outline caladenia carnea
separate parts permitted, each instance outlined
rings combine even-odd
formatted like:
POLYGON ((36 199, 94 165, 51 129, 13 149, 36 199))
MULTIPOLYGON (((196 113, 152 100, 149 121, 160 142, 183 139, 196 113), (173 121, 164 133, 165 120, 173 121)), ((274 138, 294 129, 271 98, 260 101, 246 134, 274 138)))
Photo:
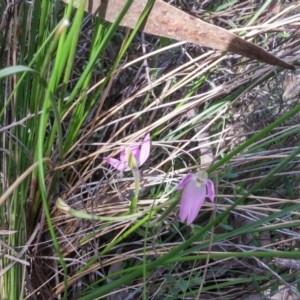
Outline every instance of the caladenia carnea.
POLYGON ((187 174, 181 181, 176 188, 176 190, 183 190, 180 207, 180 220, 187 223, 188 226, 196 219, 197 215, 203 204, 207 195, 211 202, 214 202, 215 193, 214 188, 214 183, 208 179, 208 174, 204 171, 200 171, 194 174, 187 174))
MULTIPOLYGON (((149 157, 151 144, 150 137, 150 133, 147 133, 142 141, 140 146, 130 146, 126 148, 129 148, 136 162, 136 164, 137 168, 143 165, 148 158, 149 157)), ((120 154, 120 158, 119 160, 114 158, 108 157, 104 157, 103 160, 112 166, 112 167, 121 172, 126 171, 132 170, 129 165, 129 160, 131 156, 127 155, 126 154, 125 148, 121 150, 120 154)))
POLYGON ((139 146, 129 146, 121 150, 120 155, 120 160, 114 158, 108 157, 104 157, 103 160, 111 165, 112 167, 121 172, 131 170, 135 181, 135 189, 134 196, 131 202, 129 214, 134 214, 137 210, 137 204, 140 186, 140 181, 139 170, 138 168, 143 165, 148 158, 150 154, 151 141, 150 138, 150 133, 147 133, 139 146))

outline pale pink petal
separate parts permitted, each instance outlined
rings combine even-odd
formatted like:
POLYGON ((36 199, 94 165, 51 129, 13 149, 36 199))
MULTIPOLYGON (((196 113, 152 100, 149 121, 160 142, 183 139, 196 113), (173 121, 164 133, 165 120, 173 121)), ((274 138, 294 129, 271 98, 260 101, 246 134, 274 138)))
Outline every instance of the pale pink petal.
MULTIPOLYGON (((129 147, 131 152, 135 159, 138 167, 142 165, 147 159, 150 153, 150 134, 148 133, 143 140, 140 146, 131 146, 129 147)), ((109 157, 105 157, 104 160, 115 168, 120 171, 127 171, 131 169, 128 167, 128 163, 125 149, 120 150, 120 160, 114 159, 109 157)))
POLYGON ((138 146, 130 146, 130 149, 132 153, 135 157, 138 156, 139 156, 140 152, 140 147, 138 146))
POLYGON ((124 163, 127 162, 126 153, 125 152, 125 148, 121 150, 120 153, 120 161, 124 163))
POLYGON ((214 188, 214 183, 210 180, 207 179, 205 183, 207 189, 207 193, 208 197, 212 203, 213 202, 214 202, 215 193, 214 188))
POLYGON ((144 163, 148 158, 150 154, 151 141, 150 138, 150 133, 147 133, 142 142, 140 149, 139 160, 139 164, 140 166, 144 164, 144 163))
POLYGON ((199 189, 196 185, 195 181, 189 181, 186 185, 183 192, 181 201, 180 210, 180 219, 182 222, 186 221, 187 225, 189 225, 194 221, 197 216, 199 211, 202 206, 205 199, 206 188, 203 184, 199 189))
POLYGON ((177 185, 176 190, 180 190, 184 188, 186 184, 192 180, 195 180, 195 174, 188 174, 180 181, 181 182, 177 185))
MULTIPOLYGON (((130 149, 135 158, 139 157, 140 152, 139 147, 140 146, 130 146, 130 149)), ((126 153, 125 148, 120 151, 120 161, 125 162, 123 163, 127 163, 126 153)))
POLYGON ((140 151, 139 147, 131 147, 132 151, 132 153, 137 163, 138 168, 140 165, 140 151))
POLYGON ((116 169, 120 171, 122 171, 126 170, 126 166, 125 163, 113 158, 107 157, 105 157, 102 159, 116 169))

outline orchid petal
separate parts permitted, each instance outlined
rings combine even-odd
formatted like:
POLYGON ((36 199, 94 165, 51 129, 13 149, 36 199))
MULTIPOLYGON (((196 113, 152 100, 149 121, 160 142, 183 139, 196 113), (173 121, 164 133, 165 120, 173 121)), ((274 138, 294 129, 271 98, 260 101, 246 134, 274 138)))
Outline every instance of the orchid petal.
POLYGON ((186 184, 190 182, 191 180, 195 180, 195 174, 188 174, 180 181, 181 182, 177 185, 176 190, 180 190, 184 188, 186 184))
POLYGON ((148 158, 150 154, 150 145, 151 147, 150 133, 147 133, 143 140, 140 148, 139 159, 139 164, 140 166, 144 164, 144 163, 148 158))
MULTIPOLYGON (((129 147, 131 152, 137 161, 139 161, 139 157, 140 153, 139 146, 131 146, 129 147)), ((125 163, 127 163, 127 160, 126 153, 125 149, 122 149, 120 152, 120 160, 125 163)))
POLYGON ((135 159, 137 163, 138 168, 140 165, 140 148, 138 147, 130 147, 130 148, 135 159))
POLYGON ((186 185, 183 192, 181 201, 180 210, 180 219, 182 222, 186 221, 187 225, 189 225, 194 221, 197 216, 199 211, 202 206, 205 199, 205 195, 206 191, 205 185, 202 185, 200 188, 196 186, 195 181, 189 181, 186 185))
POLYGON ((104 160, 105 161, 111 165, 116 169, 120 171, 127 171, 131 169, 136 169, 140 166, 146 161, 150 154, 150 148, 151 144, 150 137, 150 133, 147 133, 142 142, 139 146, 131 146, 127 147, 127 155, 125 149, 120 150, 120 160, 108 157, 105 157, 104 160), (129 162, 130 164, 131 167, 129 167, 129 162))
POLYGON ((130 149, 133 154, 136 158, 137 155, 138 157, 140 152, 140 147, 138 146, 130 146, 130 149))
POLYGON ((128 162, 127 161, 126 156, 125 149, 122 149, 120 152, 120 161, 124 163, 128 162))
POLYGON ((123 162, 119 160, 113 158, 107 157, 105 157, 102 159, 116 169, 120 171, 124 171, 125 170, 130 168, 126 168, 126 164, 123 162))
POLYGON ((205 185, 206 185, 208 198, 209 198, 211 202, 214 202, 215 193, 214 188, 214 183, 210 180, 206 180, 205 185))

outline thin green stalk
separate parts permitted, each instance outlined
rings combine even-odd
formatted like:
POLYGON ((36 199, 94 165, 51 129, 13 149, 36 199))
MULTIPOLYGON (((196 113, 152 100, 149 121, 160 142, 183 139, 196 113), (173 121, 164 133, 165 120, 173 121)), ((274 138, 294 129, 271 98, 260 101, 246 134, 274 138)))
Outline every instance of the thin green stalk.
POLYGON ((134 195, 131 201, 130 205, 129 214, 132 214, 137 212, 137 207, 139 194, 140 188, 140 181, 139 170, 135 169, 132 169, 132 171, 134 179, 135 184, 134 195))
MULTIPOLYGON (((66 263, 65 262, 62 255, 56 236, 52 221, 51 216, 49 209, 49 204, 47 196, 47 192, 45 184, 46 181, 45 176, 45 169, 43 161, 44 143, 44 129, 41 125, 39 135, 37 150, 37 160, 39 163, 38 173, 39 181, 39 189, 44 209, 45 215, 47 222, 49 231, 53 242, 54 248, 56 252, 59 259, 60 264, 63 268, 64 286, 64 290, 65 290, 64 294, 63 299, 67 299, 67 284, 68 280, 66 263)), ((40 120, 41 124, 45 124, 47 115, 48 112, 44 110, 41 116, 40 120)), ((50 92, 48 90, 48 97, 50 96, 50 92)))
POLYGON ((174 211, 174 210, 178 204, 178 200, 170 203, 170 204, 164 212, 155 220, 149 222, 149 227, 153 227, 162 225, 160 223, 164 221, 171 212, 174 211))
MULTIPOLYGON (((46 85, 46 92, 44 96, 44 100, 42 110, 42 114, 40 118, 38 136, 38 140, 42 141, 43 153, 45 152, 45 156, 49 156, 51 154, 46 152, 45 146, 45 142, 48 139, 45 137, 47 125, 49 121, 49 115, 51 106, 55 116, 55 122, 54 126, 58 133, 58 141, 59 155, 59 159, 63 157, 62 136, 62 132, 60 122, 60 118, 57 106, 53 98, 52 92, 48 85, 46 85)), ((43 65, 41 74, 42 78, 46 78, 46 71, 51 60, 52 55, 54 52, 61 34, 66 28, 65 24, 62 23, 58 29, 48 50, 45 56, 45 61, 43 65)), ((39 207, 40 199, 38 194, 36 194, 36 198, 33 205, 34 209, 34 214, 39 207)), ((41 161, 44 155, 39 156, 41 149, 37 148, 35 152, 35 161, 41 161)), ((36 178, 39 170, 35 170, 32 178, 36 178)), ((43 86, 40 81, 40 90, 43 86)), ((47 164, 45 164, 45 168, 47 169, 47 164)))
MULTIPOLYGON (((299 259, 300 255, 299 251, 274 251, 267 249, 263 250, 263 249, 261 251, 257 251, 235 252, 217 252, 219 253, 210 252, 209 255, 211 259, 221 259, 230 257, 237 258, 246 258, 257 257, 268 258, 281 257, 299 259)), ((200 254, 192 256, 188 256, 172 258, 165 263, 170 263, 187 262, 201 260, 206 259, 208 254, 206 253, 204 254, 200 254)))
POLYGON ((230 159, 238 154, 248 147, 252 144, 256 142, 261 138, 266 135, 279 125, 287 120, 292 117, 300 111, 300 105, 297 105, 282 116, 256 134, 250 138, 246 140, 243 144, 239 146, 231 152, 225 156, 213 165, 206 170, 209 174, 220 167, 224 166, 230 159))
MULTIPOLYGON (((67 268, 60 249, 52 223, 48 202, 48 197, 50 194, 46 187, 45 182, 45 169, 47 169, 47 164, 43 163, 43 159, 45 150, 45 145, 44 147, 46 129, 49 119, 49 112, 51 107, 53 109, 58 130, 59 149, 60 157, 62 157, 62 133, 60 127, 60 119, 57 107, 53 98, 52 92, 47 85, 45 96, 45 100, 43 104, 42 113, 40 117, 40 125, 38 135, 38 139, 37 150, 35 154, 35 158, 39 163, 38 171, 39 183, 39 191, 40 195, 38 193, 37 196, 36 201, 40 201, 39 196, 41 197, 48 226, 51 237, 53 241, 54 248, 56 252, 59 259, 60 264, 63 268, 64 282, 65 292, 63 297, 67 300, 67 268)), ((53 52, 55 51, 57 43, 61 33, 65 29, 64 25, 63 28, 60 28, 53 40, 47 52, 43 70, 45 73, 53 52)), ((44 76, 46 75, 44 72, 44 76)))
MULTIPOLYGON (((235 258, 249 258, 254 257, 271 258, 278 257, 287 258, 291 258, 298 259, 300 254, 298 250, 292 251, 275 251, 268 249, 263 249, 259 251, 232 252, 211 252, 207 253, 207 252, 195 255, 183 256, 179 256, 173 257, 166 261, 159 266, 173 264, 185 262, 193 262, 199 260, 206 260, 208 255, 209 255, 211 259, 221 259, 230 257, 235 258)), ((122 276, 130 272, 136 271, 141 269, 141 265, 131 267, 124 270, 124 269, 113 273, 106 276, 97 282, 98 284, 107 280, 113 277, 122 276)), ((84 299, 83 297, 79 299, 84 299)))
POLYGON ((284 132, 279 132, 278 134, 274 134, 273 137, 268 138, 265 142, 257 142, 252 146, 251 144, 251 148, 243 153, 247 154, 254 153, 261 149, 265 148, 265 147, 270 145, 275 142, 283 139, 283 138, 291 136, 293 134, 299 133, 300 129, 299 125, 298 127, 297 125, 296 127, 292 129, 288 129, 287 131, 283 130, 282 131, 284 132))
MULTIPOLYGON (((277 218, 281 217, 299 209, 300 207, 298 203, 284 210, 278 212, 271 215, 258 220, 240 228, 238 228, 233 231, 227 233, 215 235, 213 239, 213 243, 217 243, 221 241, 227 240, 233 237, 240 236, 244 234, 250 233, 261 232, 268 230, 266 227, 259 227, 269 222, 273 221, 277 218)), ((194 253, 200 250, 209 246, 210 242, 211 241, 207 241, 200 244, 201 245, 194 246, 185 251, 180 252, 180 257, 194 253)), ((277 225, 279 226, 275 229, 286 228, 290 227, 285 224, 281 225, 283 226, 277 225)), ((249 257, 252 256, 250 251, 249 253, 249 257)), ((292 224, 291 227, 296 225, 298 224, 292 224)))
MULTIPOLYGON (((80 94, 80 91, 86 79, 90 74, 100 54, 105 48, 105 47, 109 41, 119 25, 119 24, 133 2, 133 0, 127 0, 126 3, 120 12, 114 23, 110 27, 107 33, 104 37, 100 45, 99 46, 98 51, 95 51, 93 57, 89 61, 81 76, 67 100, 67 104, 72 103, 76 97, 80 94)), ((78 112, 75 111, 74 115, 71 121, 67 135, 67 138, 65 142, 65 149, 69 149, 74 140, 77 135, 80 125, 78 121, 79 120, 83 121, 81 115, 76 116, 77 113, 80 114, 81 107, 77 108, 78 112)))
POLYGON ((112 217, 104 217, 86 213, 81 211, 78 211, 73 209, 69 206, 60 198, 59 197, 56 203, 56 207, 60 210, 63 211, 76 218, 84 219, 88 220, 107 221, 116 222, 128 220, 134 220, 139 217, 143 216, 146 213, 144 212, 130 214, 126 213, 126 214, 122 216, 112 217))

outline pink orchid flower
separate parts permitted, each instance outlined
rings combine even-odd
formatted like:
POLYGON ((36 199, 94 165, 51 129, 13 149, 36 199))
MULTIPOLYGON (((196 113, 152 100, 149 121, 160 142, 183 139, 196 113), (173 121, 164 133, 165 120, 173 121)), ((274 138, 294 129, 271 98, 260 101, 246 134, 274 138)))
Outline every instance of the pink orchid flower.
POLYGON ((190 174, 186 175, 178 185, 176 190, 180 190, 183 189, 180 208, 180 221, 185 222, 186 220, 187 225, 190 225, 195 219, 204 202, 206 195, 207 195, 211 202, 214 202, 214 197, 215 195, 213 182, 207 178, 207 173, 203 171, 199 171, 198 173, 194 174, 190 174))
POLYGON ((150 147, 151 143, 150 138, 150 133, 148 133, 144 138, 140 146, 132 146, 128 147, 127 152, 126 149, 122 149, 120 153, 120 158, 119 160, 114 158, 108 157, 104 157, 103 160, 119 171, 128 171, 131 169, 129 165, 130 163, 130 155, 133 155, 134 158, 137 166, 138 167, 142 166, 150 155, 150 147))

